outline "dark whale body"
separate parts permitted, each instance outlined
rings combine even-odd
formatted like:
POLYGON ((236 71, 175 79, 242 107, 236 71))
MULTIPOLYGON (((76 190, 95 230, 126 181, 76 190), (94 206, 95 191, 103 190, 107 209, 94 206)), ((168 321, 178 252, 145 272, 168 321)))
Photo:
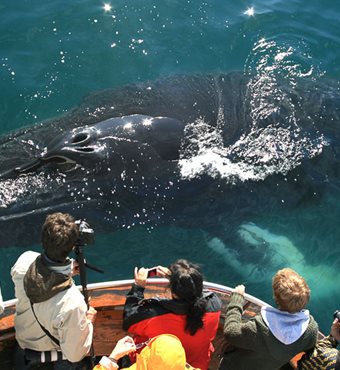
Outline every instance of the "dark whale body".
POLYGON ((68 212, 78 218, 86 218, 95 229, 104 231, 139 225, 147 227, 172 222, 184 227, 200 227, 224 240, 233 234, 234 227, 262 212, 284 211, 293 207, 303 207, 310 202, 318 202, 327 191, 338 192, 339 180, 340 97, 338 84, 333 82, 301 83, 293 88, 284 81, 278 83, 279 92, 259 100, 255 81, 239 72, 223 75, 209 76, 175 76, 153 82, 102 91, 87 97, 81 105, 64 116, 11 133, 0 138, 0 247, 38 243, 41 225, 47 213, 58 211, 68 212), (216 158, 222 163, 222 173, 215 168, 216 158))

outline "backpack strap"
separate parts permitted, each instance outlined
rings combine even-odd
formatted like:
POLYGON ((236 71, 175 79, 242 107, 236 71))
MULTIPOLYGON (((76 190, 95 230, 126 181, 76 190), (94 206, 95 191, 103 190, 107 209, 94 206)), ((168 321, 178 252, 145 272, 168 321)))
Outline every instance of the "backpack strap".
POLYGON ((56 344, 60 347, 60 341, 49 332, 40 322, 37 317, 33 307, 33 303, 30 301, 32 311, 36 320, 45 334, 56 344))

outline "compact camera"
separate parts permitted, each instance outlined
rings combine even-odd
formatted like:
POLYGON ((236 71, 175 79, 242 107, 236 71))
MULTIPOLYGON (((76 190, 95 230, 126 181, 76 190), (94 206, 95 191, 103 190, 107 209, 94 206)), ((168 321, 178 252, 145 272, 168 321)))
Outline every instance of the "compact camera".
POLYGON ((74 222, 78 225, 79 231, 79 235, 78 239, 75 244, 77 246, 83 246, 87 245, 94 244, 95 240, 94 235, 94 231, 85 220, 78 220, 74 222))
POLYGON ((152 277, 157 276, 157 267, 154 267, 146 269, 148 270, 147 277, 148 278, 152 277))
POLYGON ((152 267, 154 268, 150 268, 148 269, 148 273, 147 277, 149 278, 150 277, 157 276, 157 267, 152 267))

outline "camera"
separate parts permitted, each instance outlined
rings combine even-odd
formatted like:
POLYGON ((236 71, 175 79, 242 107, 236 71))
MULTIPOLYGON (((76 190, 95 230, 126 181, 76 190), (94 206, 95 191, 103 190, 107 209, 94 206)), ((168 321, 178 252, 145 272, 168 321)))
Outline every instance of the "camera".
POLYGON ((153 267, 148 269, 148 273, 147 277, 149 278, 150 277, 157 276, 157 267, 153 267))
POLYGON ((94 244, 95 240, 94 235, 94 231, 85 220, 78 220, 74 222, 78 225, 79 231, 79 235, 78 239, 75 244, 77 246, 83 246, 87 245, 94 244))
POLYGON ((337 320, 340 321, 340 310, 336 310, 333 315, 334 320, 335 319, 339 319, 337 320))

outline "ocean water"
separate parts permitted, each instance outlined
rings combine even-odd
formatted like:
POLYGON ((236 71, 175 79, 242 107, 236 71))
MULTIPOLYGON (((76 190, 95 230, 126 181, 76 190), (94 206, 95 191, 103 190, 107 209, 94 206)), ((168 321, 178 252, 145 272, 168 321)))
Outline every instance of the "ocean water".
MULTIPOLYGON (((49 1, 25 0, 18 2, 2 0, 0 4, 0 133, 3 134, 65 114, 81 103, 82 99, 95 91, 156 79, 174 74, 223 73, 235 71, 254 76, 252 88, 262 94, 253 93, 255 107, 261 106, 262 99, 278 99, 281 93, 275 82, 280 79, 287 81, 292 88, 304 81, 315 83, 324 79, 340 80, 340 5, 333 1, 271 0, 254 1, 144 0, 107 2, 83 0, 68 1, 62 0, 49 1)), ((151 228, 139 225, 96 235, 96 244, 86 248, 87 259, 105 270, 103 275, 89 271, 88 282, 132 278, 134 266, 167 265, 178 258, 183 257, 201 264, 206 280, 231 286, 244 282, 248 293, 271 303, 271 277, 279 267, 290 266, 305 276, 312 289, 312 298, 309 307, 323 331, 328 332, 334 310, 339 308, 340 254, 340 196, 338 184, 335 180, 334 184, 318 195, 312 193, 303 206, 284 208, 270 208, 265 212, 253 212, 246 218, 239 218, 232 231, 228 228, 229 217, 218 214, 208 215, 224 234, 208 232, 200 223, 190 228, 160 223, 151 228), (233 231, 238 238, 231 237, 233 231)), ((195 160, 183 164, 183 170, 195 176, 196 166, 208 165, 224 179, 231 173, 238 178, 241 189, 251 191, 273 174, 249 174, 247 169, 238 168, 234 171, 214 157, 206 158, 197 156, 195 160)), ((14 293, 10 277, 10 267, 25 247, 9 247, 1 249, 0 276, 4 299, 11 299, 14 293)), ((308 154, 312 157, 322 153, 321 147, 306 144, 301 150, 295 146, 292 150, 295 156, 308 154)), ((287 181, 294 181, 294 172, 300 165, 294 164, 291 169, 282 171, 287 181)), ((230 214, 235 213, 243 200, 228 203, 230 214)), ((278 193, 274 179, 265 201, 278 193)), ((286 120, 294 123, 295 118, 293 109, 288 109, 286 120)), ((254 109, 252 121, 268 113, 254 109)), ((309 182, 327 181, 311 175, 309 182)), ((286 201, 287 194, 282 194, 282 203, 286 201)), ((34 244, 33 249, 39 250, 39 246, 34 244)))

